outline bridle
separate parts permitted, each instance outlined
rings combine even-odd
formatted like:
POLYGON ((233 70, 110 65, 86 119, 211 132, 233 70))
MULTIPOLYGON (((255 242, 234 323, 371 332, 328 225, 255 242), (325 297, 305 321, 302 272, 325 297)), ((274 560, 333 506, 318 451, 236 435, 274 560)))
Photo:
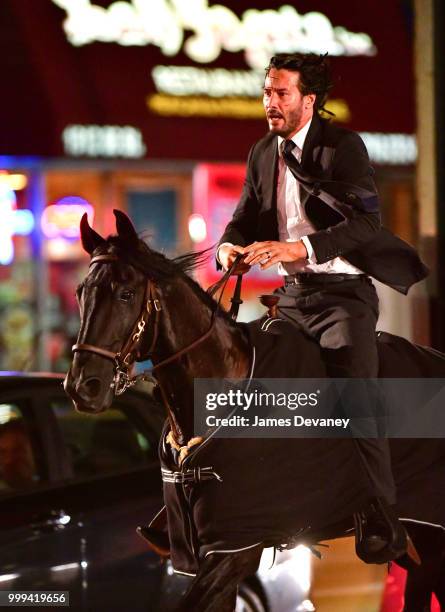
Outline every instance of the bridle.
MULTIPOLYGON (((157 288, 155 282, 147 276, 147 280, 140 314, 130 334, 120 351, 113 352, 91 344, 83 343, 76 343, 72 348, 73 353, 85 351, 96 354, 110 360, 114 363, 114 377, 111 384, 116 395, 120 395, 139 380, 153 380, 152 372, 174 361, 200 344, 208 338, 212 332, 215 324, 219 305, 225 288, 232 271, 239 261, 239 256, 230 268, 219 281, 208 290, 212 296, 223 284, 222 291, 219 298, 217 307, 212 314, 211 323, 208 330, 195 340, 172 355, 159 362, 150 369, 136 376, 131 376, 129 372, 131 367, 135 361, 147 360, 152 356, 158 335, 160 314, 162 310, 161 302, 157 296, 157 288), (144 355, 141 354, 139 344, 145 330, 154 312, 153 334, 149 349, 144 355)), ((104 254, 93 257, 90 262, 90 266, 96 263, 106 263, 120 261, 118 256, 111 254, 104 254)), ((239 297, 231 311, 232 317, 235 318, 240 301, 239 297)), ((241 285, 241 275, 237 282, 237 290, 241 285)))
MULTIPOLYGON (((159 316, 162 309, 160 301, 157 296, 155 283, 148 277, 147 278, 141 312, 121 350, 117 352, 110 351, 92 344, 82 343, 75 344, 72 348, 72 352, 86 351, 113 361, 115 367, 113 383, 115 394, 120 395, 129 387, 135 384, 141 376, 130 377, 129 369, 135 361, 149 358, 153 351, 157 338, 159 326, 159 316), (153 335, 150 347, 145 355, 140 354, 139 343, 152 314, 154 313, 153 335)), ((96 263, 106 263, 120 260, 116 255, 104 254, 91 258, 90 266, 96 263)))

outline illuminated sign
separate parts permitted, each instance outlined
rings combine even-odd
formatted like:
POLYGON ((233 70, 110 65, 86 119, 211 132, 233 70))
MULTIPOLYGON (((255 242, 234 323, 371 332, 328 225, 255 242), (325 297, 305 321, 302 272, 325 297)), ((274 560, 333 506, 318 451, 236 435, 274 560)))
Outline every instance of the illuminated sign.
MULTIPOLYGON (((214 248, 222 235, 225 227, 231 218, 242 191, 245 179, 246 169, 244 164, 198 164, 195 168, 193 175, 193 205, 194 213, 189 220, 189 232, 193 240, 199 237, 199 249, 214 248)), ((265 288, 276 287, 278 283, 276 270, 275 266, 262 272, 257 266, 250 270, 247 278, 249 287, 255 286, 265 288)), ((220 272, 216 270, 214 258, 210 258, 198 272, 198 277, 203 285, 208 285, 217 281, 220 277, 220 272)))
POLYGON ((204 95, 212 97, 239 96, 257 98, 262 95, 265 75, 264 70, 231 70, 223 68, 205 68, 185 66, 163 65, 156 65, 151 72, 157 91, 168 94, 181 96, 194 95, 204 95))
POLYGON ((115 1, 107 9, 93 4, 89 0, 52 0, 68 13, 63 27, 71 44, 79 46, 95 42, 116 43, 126 46, 137 46, 154 45, 166 56, 174 56, 182 50, 189 58, 198 63, 208 63, 217 59, 222 50, 233 53, 244 51, 247 64, 254 68, 264 68, 271 56, 279 52, 327 52, 333 56, 375 55, 376 49, 371 37, 365 33, 354 33, 341 26, 333 26, 327 16, 319 12, 300 14, 291 5, 284 5, 276 10, 272 9, 263 10, 249 9, 239 18, 232 10, 220 4, 209 6, 207 0, 133 0, 129 2, 115 1), (185 31, 193 33, 185 39, 185 31))
POLYGON ((34 219, 30 210, 18 210, 16 204, 16 197, 14 191, 4 182, 0 182, 0 217, 1 221, 0 226, 0 264, 5 265, 12 263, 14 255, 13 235, 27 235, 32 232, 34 225, 34 219))
POLYGON ((140 130, 131 126, 101 125, 69 125, 64 130, 62 136, 65 154, 73 156, 106 157, 141 158, 146 152, 146 147, 140 130))
POLYGON ((85 199, 75 196, 68 196, 61 199, 55 204, 47 206, 44 210, 41 217, 41 228, 44 235, 50 239, 62 239, 71 241, 78 240, 80 236, 80 221, 84 213, 87 213, 90 224, 93 222, 94 209, 85 199))
POLYGON ((361 132, 360 135, 364 141, 368 150, 369 156, 372 162, 379 164, 408 165, 416 163, 417 157, 417 141, 414 135, 399 133, 377 133, 361 132))
MULTIPOLYGON (((251 70, 231 70, 220 68, 210 69, 194 67, 159 65, 152 69, 152 78, 158 93, 147 96, 146 103, 150 111, 159 115, 168 116, 190 117, 194 116, 209 117, 227 117, 235 119, 264 119, 264 111, 261 99, 264 83, 264 70, 259 71, 251 70)), ((350 120, 351 114, 347 103, 341 99, 332 99, 326 104, 326 108, 335 115, 337 121, 346 122, 350 120)))
MULTIPOLYGON (((217 98, 205 96, 180 96, 157 93, 147 96, 146 101, 147 106, 151 112, 164 116, 191 117, 225 117, 235 119, 265 119, 265 113, 261 99, 252 99, 245 97, 225 97, 217 98)), ((345 122, 350 120, 351 114, 346 101, 341 99, 332 99, 327 102, 325 108, 334 114, 336 121, 345 122)))

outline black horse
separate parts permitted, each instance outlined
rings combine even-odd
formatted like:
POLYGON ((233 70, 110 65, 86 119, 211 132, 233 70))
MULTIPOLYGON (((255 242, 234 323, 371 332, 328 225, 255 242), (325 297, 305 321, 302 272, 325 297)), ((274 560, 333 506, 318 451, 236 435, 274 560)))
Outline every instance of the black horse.
MULTIPOLYGON (((237 584, 256 570, 264 546, 291 546, 301 543, 309 544, 353 533, 353 517, 369 498, 367 477, 357 461, 357 450, 352 439, 257 440, 251 439, 194 438, 193 406, 194 378, 247 379, 252 373, 252 346, 247 327, 235 324, 187 274, 202 261, 202 254, 190 254, 171 260, 154 251, 139 239, 127 215, 115 210, 117 235, 104 239, 89 227, 86 216, 81 220, 82 245, 92 257, 88 274, 78 289, 81 318, 81 326, 65 388, 79 410, 96 414, 110 406, 114 393, 121 393, 132 381, 129 372, 134 360, 152 359, 161 398, 167 410, 167 421, 160 445, 160 451, 172 560, 175 570, 196 576, 181 603, 181 610, 230 612, 234 609, 237 584)), ((424 562, 418 567, 408 557, 397 561, 409 569, 407 611, 424 610, 433 592, 445 606, 444 566, 445 501, 442 493, 445 480, 445 442, 439 440, 391 440, 393 466, 398 492, 398 512, 424 562)), ((380 351, 384 376, 400 376, 401 367, 407 375, 445 377, 444 357, 401 340, 394 343, 388 335, 380 351), (397 371, 391 370, 392 362, 397 361, 397 371)), ((293 352, 299 356, 298 369, 300 377, 309 378, 326 376, 319 346, 296 330, 292 336, 293 352)))

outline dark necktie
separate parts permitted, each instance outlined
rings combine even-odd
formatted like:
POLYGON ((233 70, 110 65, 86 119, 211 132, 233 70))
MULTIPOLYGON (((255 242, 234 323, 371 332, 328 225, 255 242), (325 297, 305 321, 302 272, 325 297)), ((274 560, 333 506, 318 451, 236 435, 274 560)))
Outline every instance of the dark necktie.
POLYGON ((287 157, 288 156, 291 155, 293 150, 296 146, 296 144, 291 140, 284 140, 282 144, 283 157, 285 153, 287 157))
POLYGON ((292 153, 292 152, 296 145, 292 140, 283 140, 282 152, 283 158, 286 164, 297 179, 301 181, 302 177, 300 173, 301 171, 301 164, 292 153))
POLYGON ((345 218, 351 217, 354 207, 371 212, 378 212, 378 200, 377 195, 369 190, 356 185, 338 181, 324 181, 313 177, 306 172, 292 153, 296 145, 292 140, 285 140, 282 144, 282 155, 284 161, 297 181, 307 192, 310 195, 318 197, 329 206, 345 218), (332 195, 320 187, 323 183, 332 187, 336 187, 336 196, 332 195), (355 199, 346 205, 342 200, 348 196, 355 199))

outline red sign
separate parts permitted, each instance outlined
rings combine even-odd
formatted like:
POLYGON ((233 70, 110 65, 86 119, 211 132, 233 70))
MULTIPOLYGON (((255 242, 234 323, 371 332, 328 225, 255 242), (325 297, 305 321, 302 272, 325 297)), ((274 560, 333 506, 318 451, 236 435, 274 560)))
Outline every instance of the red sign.
POLYGON ((2 9, 8 24, 8 51, 0 59, 2 78, 8 93, 2 97, 3 113, 6 118, 0 134, 0 154, 80 157, 180 159, 244 161, 249 147, 267 131, 261 104, 261 87, 268 58, 279 50, 314 50, 331 54, 334 78, 332 97, 338 117, 349 127, 360 132, 413 133, 415 127, 413 65, 412 9, 410 3, 392 0, 377 4, 374 0, 350 0, 346 2, 327 2, 323 0, 301 0, 297 3, 267 0, 176 0, 168 3, 160 0, 33 0, 31 8, 29 0, 2 0, 2 9))
MULTIPOLYGON (((233 165, 199 164, 194 172, 193 187, 194 212, 201 215, 206 221, 207 226, 206 239, 196 245, 199 249, 214 247, 219 241, 227 224, 230 220, 240 197, 246 172, 244 165, 233 165)), ((256 265, 248 273, 245 278, 247 288, 260 288, 266 290, 279 285, 280 281, 275 267, 262 271, 256 265)), ((214 260, 212 258, 200 273, 200 280, 204 286, 214 283, 221 277, 221 272, 217 272, 214 260)))

